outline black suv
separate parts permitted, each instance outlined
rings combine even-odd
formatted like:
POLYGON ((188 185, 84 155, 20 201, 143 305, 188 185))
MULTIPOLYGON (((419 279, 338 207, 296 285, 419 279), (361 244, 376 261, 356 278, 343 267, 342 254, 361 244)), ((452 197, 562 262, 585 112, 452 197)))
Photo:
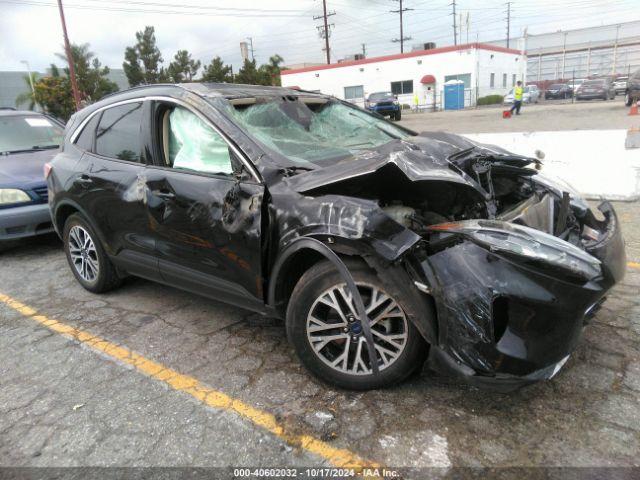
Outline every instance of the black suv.
POLYGON ((417 134, 345 102, 325 95, 283 88, 219 84, 150 85, 115 94, 75 114, 67 125, 64 147, 48 169, 49 204, 56 231, 61 235, 71 270, 84 289, 99 293, 117 287, 126 275, 136 275, 228 302, 264 315, 284 319, 288 337, 305 366, 322 379, 346 388, 373 388, 398 382, 420 368, 428 354, 430 365, 476 384, 511 388, 554 376, 575 347, 585 322, 625 270, 625 253, 615 213, 609 204, 599 206, 604 219, 598 219, 580 197, 538 173, 539 161, 441 132, 417 134))
POLYGON ((628 78, 625 93, 625 102, 626 106, 631 106, 635 102, 640 101, 640 69, 639 69, 628 78))

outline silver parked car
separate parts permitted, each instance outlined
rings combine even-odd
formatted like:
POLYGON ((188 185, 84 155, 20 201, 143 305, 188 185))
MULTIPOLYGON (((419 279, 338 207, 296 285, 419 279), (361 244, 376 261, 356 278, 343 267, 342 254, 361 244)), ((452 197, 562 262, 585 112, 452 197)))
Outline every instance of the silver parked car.
MULTIPOLYGON (((532 103, 538 103, 540 95, 540 91, 536 85, 528 85, 524 87, 523 98, 523 103, 527 104, 532 103)), ((504 98, 504 104, 514 104, 514 89, 511 89, 508 94, 504 98)))

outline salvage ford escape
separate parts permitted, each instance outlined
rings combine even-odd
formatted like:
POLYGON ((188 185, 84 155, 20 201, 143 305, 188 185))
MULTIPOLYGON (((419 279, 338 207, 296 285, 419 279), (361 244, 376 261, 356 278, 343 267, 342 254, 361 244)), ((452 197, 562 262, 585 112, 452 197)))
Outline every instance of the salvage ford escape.
POLYGON ((335 385, 356 390, 395 384, 421 368, 426 358, 431 366, 474 384, 507 390, 553 376, 575 348, 583 328, 625 270, 624 246, 616 214, 607 202, 595 212, 567 186, 543 176, 540 161, 445 133, 415 133, 347 103, 325 95, 283 88, 219 84, 141 86, 106 98, 73 115, 67 126, 63 150, 52 162, 48 171, 49 203, 56 230, 62 238, 71 270, 84 289, 101 293, 118 286, 125 275, 135 275, 218 299, 269 316, 284 319, 287 335, 304 365, 318 377, 335 385))

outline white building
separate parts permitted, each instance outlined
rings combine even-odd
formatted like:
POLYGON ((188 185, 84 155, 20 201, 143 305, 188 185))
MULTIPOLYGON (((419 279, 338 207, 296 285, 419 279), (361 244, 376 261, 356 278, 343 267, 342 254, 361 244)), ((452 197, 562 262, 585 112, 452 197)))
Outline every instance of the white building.
POLYGON ((526 58, 521 51, 488 44, 473 43, 463 45, 451 46, 344 62, 282 71, 281 76, 283 86, 325 93, 362 105, 369 94, 381 91, 392 91, 402 104, 413 105, 416 93, 420 107, 443 109, 443 91, 445 82, 452 80, 462 80, 465 87, 465 106, 473 106, 478 98, 493 94, 505 95, 517 81, 526 78, 526 58))

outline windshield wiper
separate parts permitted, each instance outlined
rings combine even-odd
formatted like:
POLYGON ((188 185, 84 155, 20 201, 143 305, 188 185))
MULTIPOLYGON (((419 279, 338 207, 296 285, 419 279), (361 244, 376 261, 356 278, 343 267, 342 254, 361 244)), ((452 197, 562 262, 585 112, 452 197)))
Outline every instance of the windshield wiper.
POLYGON ((33 145, 32 150, 40 150, 51 149, 55 149, 60 147, 60 145, 57 145, 54 144, 50 145, 34 146, 33 145))
POLYGON ((4 155, 8 155, 18 153, 23 153, 27 152, 43 150, 50 149, 55 149, 61 147, 58 145, 47 145, 43 146, 35 146, 26 149, 8 150, 0 152, 0 154, 4 155))

